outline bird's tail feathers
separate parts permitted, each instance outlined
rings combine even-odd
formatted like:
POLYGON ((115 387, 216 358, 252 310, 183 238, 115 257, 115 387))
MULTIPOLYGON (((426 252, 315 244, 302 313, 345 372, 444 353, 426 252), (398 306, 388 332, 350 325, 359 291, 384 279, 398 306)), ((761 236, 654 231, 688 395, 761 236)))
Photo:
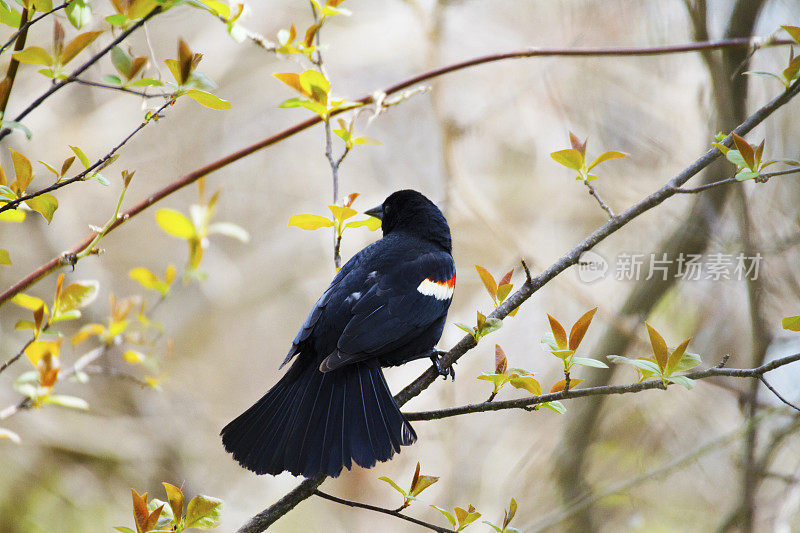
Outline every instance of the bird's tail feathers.
POLYGON ((242 466, 259 474, 278 474, 285 471, 311 478, 320 473, 336 478, 343 467, 350 469, 353 463, 368 468, 391 458, 404 445, 412 444, 416 439, 416 434, 395 403, 379 365, 374 361, 354 363, 323 374, 314 364, 301 367, 299 359, 284 377, 255 404, 225 427, 221 433, 224 447, 242 466))

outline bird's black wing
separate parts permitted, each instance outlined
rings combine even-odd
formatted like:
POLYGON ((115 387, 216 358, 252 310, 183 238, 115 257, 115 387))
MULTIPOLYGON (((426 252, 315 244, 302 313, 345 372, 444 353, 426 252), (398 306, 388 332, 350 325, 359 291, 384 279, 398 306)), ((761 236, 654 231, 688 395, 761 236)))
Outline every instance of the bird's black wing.
POLYGON ((323 313, 332 299, 336 301, 342 293, 348 292, 348 286, 362 286, 364 274, 358 270, 365 257, 371 255, 371 249, 378 243, 374 243, 353 256, 339 271, 307 317, 293 341, 292 346, 281 365, 281 367, 290 361, 298 352, 301 343, 309 338, 323 313))
POLYGON ((338 339, 335 350, 327 356, 320 366, 320 370, 329 371, 346 364, 374 357, 378 357, 413 343, 415 338, 445 316, 451 302, 455 281, 455 266, 451 255, 444 251, 431 251, 417 256, 413 259, 388 262, 383 270, 370 270, 363 265, 361 269, 369 271, 364 278, 362 287, 348 294, 344 304, 339 309, 339 313, 349 313, 349 317, 338 339))

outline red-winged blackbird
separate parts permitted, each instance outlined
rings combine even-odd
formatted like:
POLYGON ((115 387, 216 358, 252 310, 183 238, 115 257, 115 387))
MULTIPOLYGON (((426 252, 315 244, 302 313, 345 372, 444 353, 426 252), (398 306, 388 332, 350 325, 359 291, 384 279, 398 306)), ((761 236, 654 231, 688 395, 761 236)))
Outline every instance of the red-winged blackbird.
POLYGON ((451 252, 451 239, 448 224, 438 207, 417 191, 403 190, 391 194, 380 206, 365 212, 382 220, 383 238, 360 251, 344 265, 314 307, 295 338, 283 365, 295 358, 287 374, 255 404, 221 430, 224 448, 244 467, 256 473, 276 475, 284 471, 309 477, 322 473, 334 477, 354 463, 367 468, 391 458, 401 445, 410 445, 417 439, 414 431, 394 401, 380 368, 430 356, 440 373, 446 377, 453 369, 441 369, 435 345, 441 336, 455 286, 455 267, 451 252))

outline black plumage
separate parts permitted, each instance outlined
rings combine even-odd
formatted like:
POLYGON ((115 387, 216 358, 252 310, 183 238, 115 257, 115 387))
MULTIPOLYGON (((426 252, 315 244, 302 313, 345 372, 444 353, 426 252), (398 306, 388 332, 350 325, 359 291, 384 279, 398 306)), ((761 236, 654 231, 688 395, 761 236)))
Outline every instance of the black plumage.
POLYGON ((435 345, 440 339, 456 282, 449 227, 440 210, 421 193, 404 189, 389 196, 380 207, 366 212, 382 219, 383 238, 359 251, 342 268, 315 305, 296 336, 283 364, 293 361, 287 373, 259 401, 221 430, 223 445, 242 466, 259 474, 288 472, 309 477, 322 473, 336 477, 344 466, 349 469, 355 464, 369 468, 416 441, 416 434, 395 403, 380 367, 399 365, 418 358, 431 357, 439 368, 435 345))

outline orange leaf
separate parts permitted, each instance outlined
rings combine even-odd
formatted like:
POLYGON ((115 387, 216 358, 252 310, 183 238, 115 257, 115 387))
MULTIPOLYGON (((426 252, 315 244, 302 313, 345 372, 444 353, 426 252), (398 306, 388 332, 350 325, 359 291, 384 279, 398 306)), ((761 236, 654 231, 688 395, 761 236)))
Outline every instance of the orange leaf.
POLYGON ((670 355, 668 359, 667 368, 667 373, 671 375, 679 364, 685 353, 685 351, 691 339, 691 338, 682 342, 670 355))
POLYGON ((583 315, 575 322, 570 331, 568 347, 571 350, 577 350, 588 328, 597 309, 597 306, 583 315))
POLYGON ((588 140, 588 136, 582 143, 572 132, 569 132, 570 141, 572 148, 578 151, 585 158, 586 145, 588 140))
POLYGON ((568 349, 568 345, 566 333, 563 327, 555 318, 548 314, 549 321, 551 330, 555 339, 557 345, 560 350, 564 350, 568 349))
MULTIPOLYGON (((554 393, 563 391, 566 385, 566 380, 562 379, 554 384, 550 389, 550 393, 554 393)), ((572 390, 579 384, 585 380, 578 378, 570 378, 570 390, 572 390)))
POLYGON ((752 147, 746 140, 734 133, 732 133, 732 136, 737 149, 740 153, 745 162, 751 170, 754 170, 755 156, 754 151, 752 147))
POLYGON ((513 267, 511 270, 504 275, 498 283, 498 286, 506 284, 510 284, 512 276, 514 272, 514 271, 513 267))
POLYGON ((495 374, 502 374, 506 373, 507 367, 507 359, 506 355, 503 350, 499 345, 496 345, 495 350, 495 374))
POLYGON ((663 338, 653 327, 646 323, 646 325, 649 335, 653 353, 660 369, 663 371, 667 368, 669 356, 668 349, 665 341, 663 338))
POLYGON ((133 504, 133 508, 134 520, 136 525, 137 531, 147 531, 146 527, 149 517, 149 513, 147 507, 147 497, 148 493, 146 492, 140 495, 133 489, 131 489, 133 504))

